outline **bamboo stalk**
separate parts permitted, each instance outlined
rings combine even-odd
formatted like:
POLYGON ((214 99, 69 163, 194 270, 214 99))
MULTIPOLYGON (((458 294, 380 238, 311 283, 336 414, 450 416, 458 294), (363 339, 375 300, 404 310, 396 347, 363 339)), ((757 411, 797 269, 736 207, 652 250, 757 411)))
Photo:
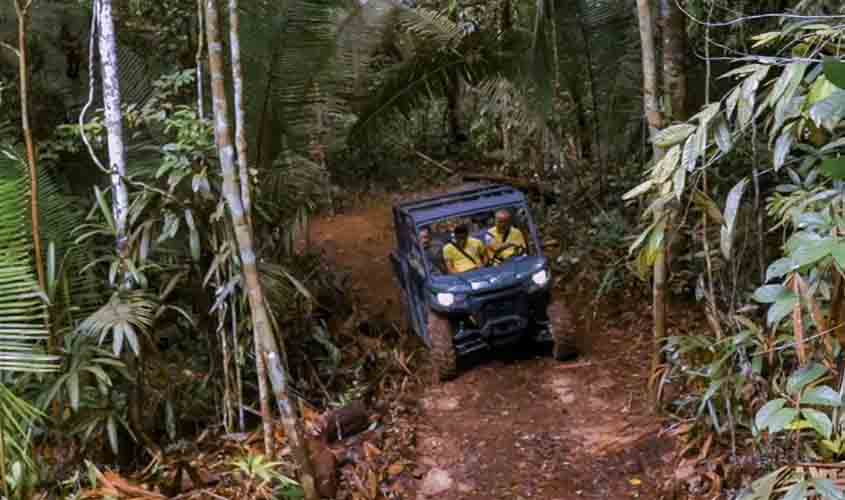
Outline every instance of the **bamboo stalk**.
POLYGON ((252 229, 252 211, 250 174, 248 165, 247 144, 245 126, 245 115, 243 85, 243 75, 241 61, 239 34, 239 23, 238 0, 229 0, 230 49, 233 83, 235 126, 235 133, 237 152, 237 158, 241 188, 241 197, 243 204, 244 216, 248 225, 252 229))
MULTIPOLYGON (((254 242, 251 229, 245 217, 243 202, 235 174, 234 148, 232 142, 224 78, 223 49, 221 40, 219 14, 216 0, 206 0, 205 7, 207 41, 216 139, 223 182, 223 193, 233 225, 238 247, 245 287, 249 300, 256 353, 256 365, 261 391, 263 381, 267 381, 266 364, 260 362, 264 357, 278 360, 279 349, 275 339, 258 274, 254 242)), ((288 418, 283 418, 288 439, 300 467, 300 481, 309 500, 316 500, 313 475, 308 454, 300 437, 292 409, 288 406, 288 418)), ((265 445, 272 440, 272 434, 268 435, 268 429, 272 430, 272 418, 264 406, 265 392, 262 396, 262 418, 264 422, 265 445)), ((288 400, 284 385, 275 393, 280 405, 288 400)), ((248 183, 242 189, 249 190, 248 183)))
MULTIPOLYGON (((663 126, 663 117, 658 104, 658 86, 656 56, 651 8, 650 0, 637 0, 638 15, 641 43, 643 67, 643 89, 644 109, 651 137, 663 126)), ((652 372, 655 373, 662 360, 662 353, 661 344, 666 335, 665 314, 665 298, 667 269, 664 243, 662 248, 657 254, 653 267, 653 337, 652 372)), ((654 146, 654 153, 655 161, 660 159, 664 153, 661 148, 654 146)), ((656 219, 664 217, 663 210, 655 212, 656 219)), ((655 396, 657 391, 653 391, 652 398, 656 404, 655 396)))

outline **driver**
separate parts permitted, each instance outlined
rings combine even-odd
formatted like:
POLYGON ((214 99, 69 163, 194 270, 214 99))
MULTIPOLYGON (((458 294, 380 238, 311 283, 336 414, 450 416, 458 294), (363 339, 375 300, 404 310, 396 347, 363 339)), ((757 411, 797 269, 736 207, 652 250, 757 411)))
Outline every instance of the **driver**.
POLYGON ((454 274, 461 273, 477 269, 485 265, 485 247, 483 242, 475 238, 469 237, 468 227, 462 224, 455 227, 453 234, 453 238, 444 244, 443 249, 443 258, 447 267, 449 274, 454 274))
POLYGON ((524 254, 527 248, 524 236, 520 229, 512 225, 512 215, 510 211, 506 209, 500 209, 495 214, 495 225, 486 231, 484 237, 490 262, 503 262, 514 256, 515 254, 520 255, 524 254))

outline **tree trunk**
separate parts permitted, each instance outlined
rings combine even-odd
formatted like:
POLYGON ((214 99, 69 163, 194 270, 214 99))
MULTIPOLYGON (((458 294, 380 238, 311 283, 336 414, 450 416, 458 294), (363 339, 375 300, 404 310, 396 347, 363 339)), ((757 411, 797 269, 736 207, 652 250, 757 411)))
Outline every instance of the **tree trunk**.
MULTIPOLYGON (((117 235, 117 250, 122 259, 128 257, 127 232, 127 218, 129 202, 127 188, 124 180, 126 176, 126 166, 125 151, 122 136, 122 123, 121 100, 116 40, 111 0, 100 0, 99 20, 101 28, 99 42, 99 49, 101 60, 106 129, 109 157, 109 166, 113 195, 113 209, 117 235)), ((123 285, 129 285, 129 278, 127 273, 123 285)))
POLYGON ((465 136, 462 130, 461 107, 460 98, 461 100, 461 83, 458 77, 453 78, 449 77, 449 87, 447 91, 447 108, 448 130, 450 144, 454 145, 464 142, 465 136))
POLYGON ((672 120, 682 121, 688 119, 687 100, 687 78, 685 65, 686 43, 686 16, 680 9, 675 0, 662 0, 663 30, 663 50, 664 58, 663 63, 664 91, 670 105, 669 114, 672 120))
MULTIPOLYGON (((25 142, 30 181, 30 202, 32 234, 34 248, 36 273, 40 288, 46 291, 46 274, 43 259, 42 242, 40 232, 40 214, 38 200, 38 173, 35 146, 30 123, 29 102, 29 74, 27 32, 28 10, 32 0, 23 5, 20 0, 15 0, 15 7, 18 24, 19 87, 22 126, 25 142)), ((52 348, 53 342, 52 334, 50 343, 52 348)))
MULTIPOLYGON (((657 68, 651 9, 649 0, 637 0, 638 14, 642 52, 644 109, 652 138, 663 125, 663 117, 658 105, 657 68)), ((665 316, 666 311, 665 300, 667 269, 665 247, 658 253, 654 263, 653 292, 654 350, 652 360, 652 374, 656 371, 662 360, 662 342, 666 335, 665 316)), ((655 161, 662 157, 664 153, 660 148, 654 146, 655 161)), ((655 217, 659 219, 665 216, 662 210, 655 213, 655 217)))
MULTIPOLYGON (((112 208, 116 231, 116 248, 123 272, 118 287, 122 289, 129 289, 134 285, 126 264, 129 258, 128 232, 127 223, 129 201, 128 190, 124 180, 126 176, 126 158, 123 140, 121 98, 116 36, 112 11, 112 0, 100 0, 95 5, 95 9, 99 6, 98 16, 100 29, 98 45, 101 62, 103 93, 111 185, 113 193, 113 204, 112 208)), ((128 412, 130 422, 135 431, 144 437, 144 429, 142 420, 143 382, 143 361, 140 353, 127 352, 127 367, 137 376, 136 381, 128 401, 128 412)))
POLYGON ((241 60, 239 36, 239 23, 238 0, 229 0, 230 32, 230 47, 233 84, 235 123, 235 132, 240 182, 242 187, 241 192, 241 197, 243 201, 244 215, 248 225, 252 228, 252 221, 251 184, 248 163, 246 134, 245 127, 245 114, 243 98, 243 74, 241 64, 241 60))
MULTIPOLYGON (((248 295, 252 320, 252 324, 258 358, 278 362, 279 350, 274 337, 259 278, 252 233, 246 219, 239 187, 235 176, 234 153, 229 122, 226 92, 224 82, 223 46, 221 41, 219 15, 216 0, 206 0, 206 29, 216 138, 223 181, 223 193, 232 219, 239 250, 245 289, 248 295)), ((282 415, 287 438, 300 467, 300 481, 305 491, 306 498, 316 500, 315 484, 311 467, 296 421, 293 405, 290 405, 286 388, 283 384, 276 392, 278 405, 285 407, 286 413, 282 415)), ((257 362, 258 377, 264 377, 262 364, 257 362)), ((269 415, 264 414, 265 430, 269 415)), ((243 189, 250 189, 247 184, 243 189)))

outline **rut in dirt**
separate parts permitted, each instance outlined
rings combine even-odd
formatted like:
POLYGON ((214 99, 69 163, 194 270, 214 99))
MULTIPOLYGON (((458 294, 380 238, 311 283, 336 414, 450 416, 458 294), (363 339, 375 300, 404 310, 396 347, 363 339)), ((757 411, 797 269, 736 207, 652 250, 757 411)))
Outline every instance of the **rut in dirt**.
MULTIPOLYGON (((444 384, 427 386, 418 396, 420 415, 416 424, 416 498, 466 499, 533 498, 560 500, 591 498, 658 498, 664 477, 670 476, 673 458, 673 440, 661 434, 661 424, 645 405, 651 335, 648 303, 624 299, 616 303, 627 305, 628 310, 609 311, 578 332, 580 345, 590 347, 572 362, 556 362, 548 353, 529 346, 505 352, 488 353, 462 361, 457 379, 444 384)), ((398 290, 388 258, 394 244, 390 202, 315 220, 310 231, 310 242, 341 270, 348 272, 362 312, 398 322, 401 318, 398 290)), ((577 296, 557 296, 558 300, 578 305, 577 296)))

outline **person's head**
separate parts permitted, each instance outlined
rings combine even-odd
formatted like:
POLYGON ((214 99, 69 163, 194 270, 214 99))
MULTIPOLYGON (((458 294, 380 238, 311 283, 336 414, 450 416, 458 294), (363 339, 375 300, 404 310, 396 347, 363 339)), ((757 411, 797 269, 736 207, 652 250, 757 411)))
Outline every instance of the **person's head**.
POLYGON ((454 237, 456 241, 460 246, 464 246, 468 238, 469 233, 468 228, 466 224, 460 224, 455 227, 453 231, 454 237))
POLYGON ((421 243, 424 248, 426 248, 430 245, 432 237, 430 228, 426 227, 422 227, 419 232, 419 238, 421 243))
POLYGON ((496 227, 500 230, 506 230, 511 227, 512 221, 512 215, 510 211, 506 209, 501 209, 495 212, 495 221, 496 227))

